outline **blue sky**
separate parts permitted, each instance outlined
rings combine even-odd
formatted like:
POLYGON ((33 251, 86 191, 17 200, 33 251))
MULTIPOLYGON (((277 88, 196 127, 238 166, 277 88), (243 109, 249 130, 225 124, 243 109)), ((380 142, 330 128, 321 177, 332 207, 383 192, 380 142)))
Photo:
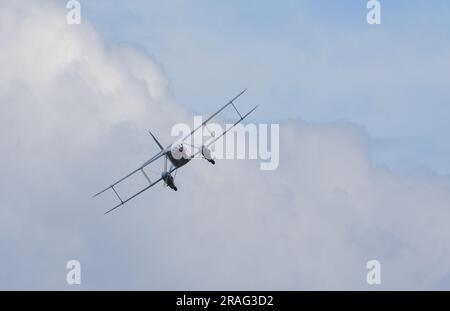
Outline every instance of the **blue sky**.
POLYGON ((174 99, 196 112, 208 111, 244 87, 250 87, 250 99, 262 105, 256 117, 263 120, 275 120, 287 118, 300 118, 307 121, 326 122, 345 120, 363 125, 378 143, 373 146, 375 160, 398 169, 414 170, 431 169, 442 174, 450 174, 450 148, 447 143, 447 133, 450 129, 448 118, 450 114, 450 96, 446 81, 449 68, 450 4, 446 1, 382 1, 382 25, 370 27, 366 22, 366 1, 267 1, 263 4, 259 1, 83 1, 83 15, 90 20, 109 43, 128 42, 142 47, 160 63, 169 78, 174 99))
MULTIPOLYGON (((285 1, 281 2, 233 1, 82 1, 83 24, 77 26, 66 24, 65 0, 1 0, 0 5, 0 138, 1 152, 0 206, 0 289, 167 289, 171 290, 392 289, 448 289, 450 276, 450 237, 448 224, 450 203, 448 121, 450 111, 447 81, 450 70, 449 3, 442 1, 383 1, 382 26, 367 26, 365 1, 285 1), (243 160, 217 161, 217 166, 195 160, 177 175, 178 193, 156 186, 113 214, 102 214, 117 201, 113 193, 92 200, 92 194, 147 160, 158 150, 147 133, 149 127, 167 144, 170 127, 181 120, 189 122, 192 113, 208 114, 246 86, 249 90, 238 103, 244 107, 261 104, 253 120, 264 122, 280 121, 280 167, 274 171, 260 171, 258 161, 243 160), (366 284, 366 261, 378 258, 382 264, 383 286, 374 288, 366 284), (80 259, 82 270, 82 287, 68 287, 65 281, 67 260, 80 259)), ((164 165, 156 163, 149 173, 159 177, 164 165)))

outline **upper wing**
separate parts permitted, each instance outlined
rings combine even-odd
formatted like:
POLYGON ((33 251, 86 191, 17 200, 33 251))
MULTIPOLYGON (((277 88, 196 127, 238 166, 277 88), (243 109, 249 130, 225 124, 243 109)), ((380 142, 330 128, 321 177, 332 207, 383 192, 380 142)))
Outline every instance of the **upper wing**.
MULTIPOLYGON (((241 116, 239 120, 232 125, 232 126, 228 128, 224 131, 218 136, 214 139, 208 142, 205 147, 208 147, 212 145, 216 142, 222 137, 227 134, 230 130, 240 123, 253 112, 259 107, 257 106, 256 106, 243 116, 241 116)), ((202 150, 200 147, 199 150, 191 157, 194 158, 199 155, 202 151, 202 150)))
POLYGON ((142 165, 127 175, 96 194, 92 197, 96 197, 110 189, 113 191, 120 201, 121 203, 112 209, 105 213, 106 214, 120 206, 124 204, 138 195, 152 187, 163 179, 161 178, 152 182, 144 170, 145 166, 146 167, 160 158, 165 156, 166 152, 163 150, 157 154, 147 161, 142 165), (132 176, 138 172, 142 173, 149 183, 149 186, 148 186, 131 197, 124 200, 122 199, 114 187, 121 183, 132 176))
MULTIPOLYGON (((162 177, 153 182, 150 181, 144 171, 143 172, 144 174, 149 181, 150 183, 149 185, 133 195, 125 200, 122 201, 122 200, 114 189, 115 188, 112 188, 116 194, 119 198, 121 202, 121 203, 117 205, 111 209, 104 213, 105 215, 113 211, 139 195, 149 189, 163 180, 163 178, 162 177)), ((170 170, 170 174, 171 173, 177 170, 177 168, 173 168, 170 170)))
MULTIPOLYGON (((247 89, 245 89, 216 112, 208 118, 200 125, 182 139, 182 141, 186 141, 187 139, 192 137, 194 133, 203 127, 207 126, 208 123, 215 117, 228 107, 232 106, 240 118, 232 126, 227 129, 214 139, 207 143, 206 147, 210 146, 216 142, 228 132, 233 128, 240 123, 259 107, 256 106, 243 116, 237 108, 234 103, 241 95, 245 93, 247 89)), ((199 146, 190 146, 199 150, 191 156, 194 158, 202 152, 202 148, 199 146)))
POLYGON ((141 166, 124 177, 109 186, 96 194, 92 197, 96 197, 110 189, 114 190, 113 187, 119 184, 136 173, 140 171, 144 174, 144 175, 148 180, 148 177, 143 170, 145 167, 162 157, 165 153, 161 151, 141 166))
POLYGON ((182 139, 182 141, 186 141, 188 138, 192 137, 193 134, 203 127, 207 125, 210 121, 224 110, 231 105, 242 119, 242 116, 234 104, 235 99, 236 100, 248 90, 244 88, 244 90, 222 107, 216 112, 208 118, 200 125, 182 139))
POLYGON ((244 120, 246 118, 258 108, 258 106, 256 106, 243 116, 241 116, 239 120, 230 127, 225 130, 222 134, 218 136, 207 144, 206 147, 208 147, 215 143, 217 141, 223 136, 227 134, 228 130, 229 131, 244 120))

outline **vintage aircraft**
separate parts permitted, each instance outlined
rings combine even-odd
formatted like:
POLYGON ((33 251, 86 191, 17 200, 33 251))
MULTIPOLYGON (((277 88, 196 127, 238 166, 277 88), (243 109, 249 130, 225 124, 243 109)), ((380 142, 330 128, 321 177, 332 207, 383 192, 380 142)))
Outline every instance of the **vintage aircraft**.
POLYGON ((96 197, 109 190, 113 191, 121 203, 104 213, 107 214, 118 208, 157 184, 162 181, 166 184, 165 185, 176 191, 178 190, 174 182, 176 175, 178 169, 185 165, 191 160, 201 154, 203 158, 212 164, 216 164, 214 160, 211 156, 211 150, 208 148, 212 145, 234 127, 241 122, 254 111, 256 110, 257 106, 252 109, 246 114, 242 115, 236 107, 234 101, 242 95, 247 90, 245 89, 234 98, 207 119, 201 125, 194 129, 191 133, 174 143, 164 148, 154 135, 149 131, 153 139, 161 150, 161 151, 151 158, 138 168, 93 196, 96 197), (212 135, 214 138, 205 145, 199 146, 192 146, 189 141, 197 131, 204 127, 207 127, 208 123, 228 107, 232 106, 240 118, 230 127, 229 127, 218 136, 212 135), (119 194, 115 187, 140 171, 148 182, 148 186, 127 198, 123 199, 119 194), (161 158, 164 158, 164 169, 159 179, 152 181, 144 170, 147 166, 161 158), (197 150, 191 154, 187 151, 188 147, 192 147, 197 150), (168 160, 171 165, 168 170, 168 160), (175 176, 171 175, 175 172, 175 176))

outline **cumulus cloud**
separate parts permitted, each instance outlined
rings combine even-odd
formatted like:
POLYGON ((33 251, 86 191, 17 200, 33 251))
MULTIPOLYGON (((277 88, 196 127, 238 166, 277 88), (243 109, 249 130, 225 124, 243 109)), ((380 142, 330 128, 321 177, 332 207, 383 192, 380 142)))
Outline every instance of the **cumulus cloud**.
POLYGON ((381 260, 383 289, 429 289, 445 286, 450 270, 449 230, 450 185, 448 180, 431 173, 427 175, 401 174, 373 164, 371 160, 371 137, 363 128, 348 123, 314 124, 299 120, 282 122, 280 129, 280 168, 272 172, 262 172, 255 161, 219 161, 215 167, 204 161, 194 161, 177 175, 180 190, 176 193, 158 186, 106 218, 102 213, 114 202, 107 196, 93 200, 91 194, 144 161, 157 150, 144 131, 151 127, 168 143, 169 126, 188 117, 182 106, 171 101, 168 79, 159 65, 142 50, 128 46, 106 46, 86 20, 80 27, 65 24, 65 10, 52 1, 38 6, 31 1, 3 1, 0 13, 0 69, 0 140, 2 147, 0 193, 2 200, 0 212, 0 289, 71 289, 65 283, 66 261, 77 258, 82 264, 82 289, 366 289, 366 261, 373 259, 381 260))

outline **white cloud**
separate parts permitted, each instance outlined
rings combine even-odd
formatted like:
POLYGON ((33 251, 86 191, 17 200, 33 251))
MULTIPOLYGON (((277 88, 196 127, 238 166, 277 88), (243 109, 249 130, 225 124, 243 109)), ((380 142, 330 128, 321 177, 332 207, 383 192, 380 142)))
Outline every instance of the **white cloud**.
POLYGON ((273 172, 260 172, 258 163, 242 161, 221 161, 214 167, 203 161, 195 161, 181 171, 177 179, 181 190, 175 193, 158 186, 106 218, 101 214, 112 203, 107 196, 94 200, 89 197, 92 193, 142 162, 156 150, 144 130, 149 127, 163 134, 175 122, 186 117, 181 107, 171 102, 166 78, 157 64, 147 55, 133 47, 107 47, 85 20, 80 27, 65 25, 65 11, 50 2, 36 7, 33 2, 6 1, 0 11, 0 39, 3 43, 0 58, 0 116, 0 140, 2 147, 0 193, 2 200, 0 211, 0 288, 35 289, 65 288, 65 265, 69 259, 81 260, 84 289, 355 289, 367 288, 365 264, 369 259, 381 260, 384 289, 432 289, 446 281, 450 269, 449 230, 450 185, 448 181, 432 174, 425 176, 401 174, 373 165, 370 159, 370 137, 362 128, 349 124, 311 124, 299 121, 281 124, 280 169, 273 172))

